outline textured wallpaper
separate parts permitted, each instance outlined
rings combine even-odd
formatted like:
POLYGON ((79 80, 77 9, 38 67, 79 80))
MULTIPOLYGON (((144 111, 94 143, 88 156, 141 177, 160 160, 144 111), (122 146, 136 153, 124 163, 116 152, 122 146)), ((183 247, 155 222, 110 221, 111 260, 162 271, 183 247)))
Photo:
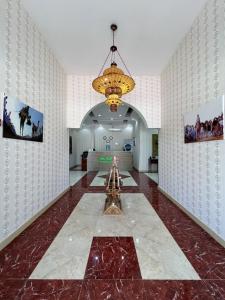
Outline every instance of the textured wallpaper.
POLYGON ((162 128, 160 131, 160 143, 159 147, 160 155, 160 168, 159 177, 160 187, 164 190, 225 240, 225 141, 216 141, 188 144, 184 144, 183 123, 183 113, 193 111, 205 102, 212 101, 225 93, 225 0, 210 0, 187 34, 168 64, 161 77, 162 89, 162 128))
MULTIPOLYGON (((69 165, 68 142, 68 135, 66 127, 66 77, 63 70, 58 63, 30 18, 21 6, 20 1, 14 0, 0 0, 0 92, 19 98, 34 108, 44 113, 44 142, 40 143, 2 138, 2 128, 0 128, 0 241, 13 232, 68 187, 69 183, 68 172, 69 165)), ((3 98, 1 97, 0 103, 1 117, 2 119, 3 98)))
MULTIPOLYGON (((88 112, 95 106, 104 100, 104 95, 99 94, 93 90, 92 85, 92 81, 97 76, 83 76, 69 75, 67 82, 67 128, 79 128, 83 119, 88 112)), ((160 76, 140 76, 138 77, 134 77, 136 84, 135 88, 130 94, 124 95, 122 99, 129 104, 138 110, 145 119, 149 128, 161 128, 161 109, 160 80, 160 76)))

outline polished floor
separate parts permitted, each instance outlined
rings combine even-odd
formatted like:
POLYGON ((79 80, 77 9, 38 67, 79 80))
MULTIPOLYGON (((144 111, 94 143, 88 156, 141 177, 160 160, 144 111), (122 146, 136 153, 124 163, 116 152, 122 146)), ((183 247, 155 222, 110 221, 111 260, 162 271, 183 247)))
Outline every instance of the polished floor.
POLYGON ((86 171, 74 170, 70 170, 69 175, 70 182, 70 186, 72 186, 76 184, 87 172, 86 171))
MULTIPOLYGON (((93 186, 105 186, 105 182, 108 177, 108 172, 104 171, 99 171, 95 177, 94 178, 90 185, 93 186)), ((122 180, 123 186, 137 186, 137 184, 133 178, 128 171, 120 171, 120 176, 122 180)))
MULTIPOLYGON (((124 193, 121 197, 124 215, 114 216, 103 215, 103 211, 105 199, 105 195, 101 193, 91 194, 87 192, 82 198, 49 248, 30 277, 33 279, 83 279, 93 237, 133 237, 142 277, 144 279, 199 279, 199 276, 189 262, 144 195, 138 193, 132 194, 124 193)), ((102 256, 96 256, 97 259, 102 256)), ((126 280, 126 273, 124 277, 126 280)), ((115 279, 121 279, 120 277, 115 279)))
POLYGON ((152 180, 158 184, 159 180, 159 178, 158 173, 145 173, 145 175, 146 175, 152 180))
POLYGON ((90 172, 86 174, 59 200, 9 245, 0 252, 0 299, 121 299, 225 299, 225 249, 221 246, 164 196, 157 190, 157 184, 144 174, 133 171, 130 174, 137 186, 123 186, 121 198, 125 215, 115 217, 102 215, 102 211, 104 204, 104 186, 91 186, 97 172, 90 172))

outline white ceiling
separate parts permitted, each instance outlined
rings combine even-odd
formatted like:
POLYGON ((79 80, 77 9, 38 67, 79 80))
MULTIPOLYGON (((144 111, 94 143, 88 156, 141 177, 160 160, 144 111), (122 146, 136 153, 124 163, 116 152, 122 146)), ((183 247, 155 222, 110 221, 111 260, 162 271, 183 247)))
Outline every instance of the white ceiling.
POLYGON ((124 103, 120 106, 118 108, 117 112, 111 112, 108 105, 103 104, 105 103, 101 103, 95 107, 91 112, 94 114, 91 117, 89 113, 83 121, 82 124, 84 127, 89 126, 93 126, 93 120, 97 120, 98 122, 99 123, 95 125, 107 125, 120 126, 124 125, 123 121, 127 119, 127 124, 133 124, 135 121, 140 119, 141 118, 137 115, 136 111, 133 111, 129 117, 126 116, 127 111, 130 106, 124 103))
POLYGON ((130 70, 133 75, 159 75, 171 56, 199 13, 203 6, 206 0, 116 0, 112 1, 102 0, 22 0, 25 7, 45 37, 48 43, 68 73, 74 73, 80 75, 97 75, 105 59, 111 45, 111 34, 110 27, 111 23, 115 23, 119 26, 116 35, 116 44, 120 53, 126 62, 130 70))

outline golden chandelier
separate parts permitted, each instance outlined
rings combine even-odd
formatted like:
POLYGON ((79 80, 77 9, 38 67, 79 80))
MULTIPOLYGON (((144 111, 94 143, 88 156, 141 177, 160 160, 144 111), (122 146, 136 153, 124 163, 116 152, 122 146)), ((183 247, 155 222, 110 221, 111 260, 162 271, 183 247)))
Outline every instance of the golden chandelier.
POLYGON ((113 44, 110 48, 110 51, 98 76, 92 83, 94 90, 106 96, 105 104, 109 105, 111 112, 116 112, 118 107, 122 104, 121 96, 133 90, 135 86, 135 83, 121 56, 118 51, 116 46, 114 44, 114 33, 117 29, 117 25, 113 24, 112 23, 111 28, 113 32, 113 44), (129 75, 125 75, 123 71, 116 66, 115 59, 116 53, 117 53, 122 62, 126 69, 129 75), (101 75, 105 65, 110 56, 111 54, 111 66, 103 71, 103 75, 101 75))

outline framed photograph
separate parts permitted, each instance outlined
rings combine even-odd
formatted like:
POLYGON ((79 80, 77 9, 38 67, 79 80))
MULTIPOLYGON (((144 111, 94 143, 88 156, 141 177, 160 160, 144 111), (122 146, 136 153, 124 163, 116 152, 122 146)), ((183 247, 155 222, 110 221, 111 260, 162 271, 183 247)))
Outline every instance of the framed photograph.
POLYGON ((215 101, 207 103, 201 105, 197 111, 193 112, 186 113, 184 116, 184 142, 187 143, 202 142, 206 141, 223 140, 224 138, 224 95, 215 101))
POLYGON ((5 95, 3 103, 3 137, 6 138, 23 140, 39 142, 43 142, 43 114, 40 112, 32 108, 28 105, 18 99, 5 95))

